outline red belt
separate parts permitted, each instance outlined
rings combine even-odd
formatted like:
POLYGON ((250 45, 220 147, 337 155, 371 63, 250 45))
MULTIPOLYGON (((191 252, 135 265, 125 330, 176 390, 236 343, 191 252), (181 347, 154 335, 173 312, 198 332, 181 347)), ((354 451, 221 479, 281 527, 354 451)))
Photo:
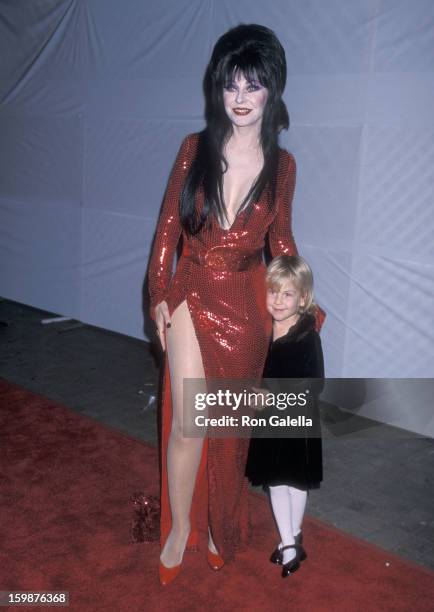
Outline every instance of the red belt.
POLYGON ((263 261, 262 254, 262 249, 245 249, 227 246, 215 246, 208 250, 192 250, 188 244, 184 244, 182 255, 198 265, 206 267, 216 271, 226 271, 231 272, 248 270, 257 266, 263 261))

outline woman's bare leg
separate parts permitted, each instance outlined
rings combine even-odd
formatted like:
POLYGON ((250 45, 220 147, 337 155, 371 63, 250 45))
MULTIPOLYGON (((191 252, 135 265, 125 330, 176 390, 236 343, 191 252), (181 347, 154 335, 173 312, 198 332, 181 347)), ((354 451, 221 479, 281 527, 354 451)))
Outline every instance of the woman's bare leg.
MULTIPOLYGON (((187 405, 183 407, 183 378, 205 379, 201 354, 190 313, 185 300, 176 308, 171 318, 171 327, 165 331, 171 382, 172 408, 172 425, 168 443, 167 459, 168 488, 172 520, 171 529, 161 554, 161 560, 166 567, 172 567, 181 563, 190 529, 190 512, 196 477, 202 454, 203 438, 186 438, 183 433, 183 415, 185 410, 192 410, 193 397, 185 400, 187 405)), ((203 392, 203 388, 196 390, 203 392)))

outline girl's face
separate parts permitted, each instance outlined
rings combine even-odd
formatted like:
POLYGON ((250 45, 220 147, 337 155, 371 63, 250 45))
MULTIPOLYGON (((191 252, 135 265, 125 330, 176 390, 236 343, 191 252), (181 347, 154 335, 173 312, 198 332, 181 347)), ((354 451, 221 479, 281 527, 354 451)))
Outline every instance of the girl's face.
POLYGON ((237 71, 234 75, 232 80, 226 83, 223 90, 223 100, 226 113, 232 124, 238 127, 246 127, 258 124, 260 127, 264 110, 268 96, 268 89, 263 86, 256 80, 250 81, 246 79, 241 71, 237 71))
POLYGON ((299 287, 295 284, 293 280, 286 280, 281 286, 279 290, 269 287, 267 291, 267 297, 266 302, 268 311, 276 322, 281 322, 286 321, 290 322, 298 317, 300 308, 302 308, 305 304, 305 299, 299 287))

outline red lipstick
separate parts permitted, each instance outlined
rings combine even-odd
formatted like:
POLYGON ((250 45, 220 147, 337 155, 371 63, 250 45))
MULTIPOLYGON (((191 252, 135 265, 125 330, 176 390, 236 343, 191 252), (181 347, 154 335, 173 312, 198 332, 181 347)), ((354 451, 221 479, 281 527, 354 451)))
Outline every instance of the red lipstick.
POLYGON ((245 108, 241 107, 237 107, 233 109, 233 112, 238 115, 242 115, 242 116, 246 115, 250 113, 252 109, 245 108))

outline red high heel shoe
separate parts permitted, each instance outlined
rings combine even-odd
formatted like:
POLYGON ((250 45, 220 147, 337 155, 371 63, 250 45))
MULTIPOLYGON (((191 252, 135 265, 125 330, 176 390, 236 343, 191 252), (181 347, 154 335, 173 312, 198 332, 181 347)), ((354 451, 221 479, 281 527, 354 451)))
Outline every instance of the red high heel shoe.
MULTIPOLYGON (((217 571, 221 569, 224 565, 224 561, 222 557, 217 553, 213 553, 209 548, 209 546, 208 545, 207 554, 207 560, 209 565, 213 570, 217 571)), ((212 542, 212 538, 210 529, 208 526, 208 534, 212 542)))
POLYGON ((179 573, 181 568, 182 563, 176 566, 168 568, 164 565, 160 558, 159 565, 159 576, 160 582, 163 587, 167 585, 174 580, 179 573))
POLYGON ((212 552, 211 552, 208 547, 207 558, 208 563, 213 570, 217 571, 221 569, 224 565, 224 561, 222 557, 219 555, 212 552))
MULTIPOLYGON (((176 566, 170 567, 170 568, 165 566, 160 559, 159 564, 159 574, 160 582, 162 586, 166 586, 175 579, 181 570, 182 562, 176 566)), ((194 552, 198 550, 197 545, 198 539, 198 535, 197 531, 190 532, 187 542, 185 550, 189 552, 194 552)))

